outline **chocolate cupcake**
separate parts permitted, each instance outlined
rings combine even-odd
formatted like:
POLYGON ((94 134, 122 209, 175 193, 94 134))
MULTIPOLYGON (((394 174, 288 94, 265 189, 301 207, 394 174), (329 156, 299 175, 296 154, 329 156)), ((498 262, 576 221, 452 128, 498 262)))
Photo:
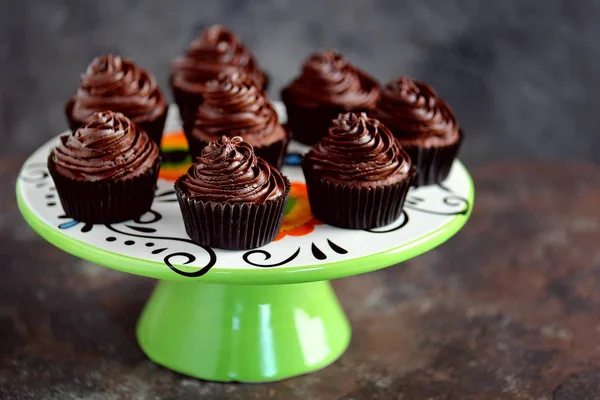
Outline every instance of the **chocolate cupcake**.
POLYGON ((187 234, 194 241, 201 245, 234 250, 249 249, 262 246, 272 241, 277 235, 281 225, 290 189, 290 183, 280 172, 255 155, 251 146, 240 137, 228 138, 223 136, 220 140, 209 144, 184 176, 180 177, 174 185, 181 209, 187 234))
POLYGON ((48 160, 48 167, 65 213, 74 220, 89 223, 114 223, 138 217, 150 209, 153 199, 160 165, 159 148, 148 136, 123 114, 107 111, 92 114, 88 123, 70 134, 61 136, 59 145, 50 153, 48 160))
POLYGON ((415 173, 408 155, 402 149, 388 129, 378 121, 367 117, 365 113, 358 114, 348 113, 339 116, 332 124, 327 135, 303 158, 302 165, 306 181, 309 200, 312 212, 315 217, 325 223, 343 228, 360 229, 370 229, 390 224, 400 216, 406 195, 412 183, 415 173))
POLYGON ((404 149, 410 156, 417 169, 417 176, 415 180, 415 186, 421 186, 438 183, 446 179, 459 150, 463 135, 452 110, 446 102, 439 97, 435 90, 425 83, 405 77, 389 82, 383 89, 377 110, 370 114, 389 127, 404 149))
POLYGON ((172 67, 171 84, 175 100, 179 107, 182 120, 186 121, 187 117, 192 117, 197 107, 202 101, 202 94, 206 83, 217 78, 223 73, 230 73, 241 71, 247 74, 257 86, 266 90, 267 76, 259 69, 253 56, 240 40, 230 31, 219 25, 213 25, 207 29, 191 43, 185 55, 177 57, 173 62, 172 67))
POLYGON ((325 51, 313 54, 304 62, 301 75, 282 91, 282 99, 286 106, 288 118, 288 126, 293 134, 295 140, 308 145, 314 144, 327 134, 331 120, 337 118, 338 114, 348 112, 360 112, 374 109, 379 95, 379 86, 377 82, 365 73, 351 65, 348 60, 339 54, 331 51, 325 51))
POLYGON ((185 123, 184 128, 188 140, 190 153, 194 157, 200 156, 203 150, 211 141, 215 141, 224 136, 232 137, 239 136, 252 145, 257 155, 278 168, 282 165, 290 138, 288 133, 278 121, 278 115, 265 94, 247 75, 239 73, 221 75, 220 79, 207 82, 204 92, 204 101, 198 108, 192 123, 185 123))
POLYGON ((65 111, 71 130, 74 131, 87 122, 87 120, 93 113, 108 110, 122 113, 140 128, 144 130, 156 143, 160 145, 167 114, 167 106, 164 97, 152 75, 129 60, 113 55, 105 55, 96 58, 88 65, 86 72, 82 75, 80 85, 76 94, 67 103, 65 111))

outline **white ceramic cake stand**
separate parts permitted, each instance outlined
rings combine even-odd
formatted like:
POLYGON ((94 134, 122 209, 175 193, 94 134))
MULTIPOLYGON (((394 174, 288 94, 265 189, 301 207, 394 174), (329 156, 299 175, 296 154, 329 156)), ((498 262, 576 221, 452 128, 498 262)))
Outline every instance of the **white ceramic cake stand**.
MULTIPOLYGON (((33 154, 23 165, 16 187, 18 204, 24 217, 34 230, 55 246, 82 259, 124 272, 155 278, 159 281, 138 322, 137 337, 142 350, 155 362, 178 372, 207 380, 255 382, 273 381, 320 369, 341 356, 350 342, 350 327, 330 285, 329 280, 368 272, 397 264, 435 248, 459 231, 470 215, 474 199, 473 182, 464 166, 456 160, 447 180, 440 185, 412 189, 408 195, 402 217, 390 226, 372 230, 345 230, 322 224, 310 215, 303 176, 298 162, 306 147, 293 143, 283 172, 294 183, 282 230, 277 240, 261 248, 247 251, 226 251, 196 245, 187 237, 171 180, 185 170, 187 161, 176 156, 186 155, 176 109, 171 106, 163 146, 165 160, 152 209, 140 218, 122 223, 103 225, 84 224, 65 216, 46 166, 46 158, 58 138, 52 139, 33 154)), ((281 117, 285 119, 281 104, 276 104, 281 117)))

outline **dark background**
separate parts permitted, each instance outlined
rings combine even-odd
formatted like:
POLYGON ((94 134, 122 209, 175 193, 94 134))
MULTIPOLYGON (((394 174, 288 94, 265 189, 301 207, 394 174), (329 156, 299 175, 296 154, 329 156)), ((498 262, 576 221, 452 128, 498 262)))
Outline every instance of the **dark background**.
POLYGON ((213 23, 221 23, 238 33, 272 77, 271 97, 278 99, 280 88, 296 74, 303 59, 315 49, 334 48, 382 81, 408 74, 431 83, 451 104, 468 136, 461 158, 471 165, 493 160, 560 159, 600 160, 597 99, 600 65, 600 1, 545 0, 363 1, 359 0, 327 1, 268 0, 264 1, 124 1, 4 0, 0 19, 0 131, 3 139, 0 154, 26 155, 46 140, 66 128, 62 108, 65 101, 76 89, 80 74, 93 57, 108 52, 115 52, 133 59, 155 74, 161 87, 168 93, 167 80, 171 59, 184 49, 197 32, 213 23))

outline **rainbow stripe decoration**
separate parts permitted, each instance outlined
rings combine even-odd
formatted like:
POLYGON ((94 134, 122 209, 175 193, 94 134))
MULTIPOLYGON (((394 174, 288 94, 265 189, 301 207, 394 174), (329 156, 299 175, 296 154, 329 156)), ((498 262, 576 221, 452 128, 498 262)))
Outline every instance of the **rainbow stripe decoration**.
POLYGON ((162 160, 159 178, 165 180, 173 182, 186 173, 191 163, 191 157, 188 153, 188 143, 183 131, 174 131, 165 133, 161 142, 162 160))

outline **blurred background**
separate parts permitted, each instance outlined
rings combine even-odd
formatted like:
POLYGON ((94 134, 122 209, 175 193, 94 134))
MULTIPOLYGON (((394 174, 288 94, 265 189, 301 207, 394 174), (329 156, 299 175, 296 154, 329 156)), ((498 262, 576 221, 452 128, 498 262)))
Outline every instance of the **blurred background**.
POLYGON ((315 49, 334 48, 383 82, 405 73, 431 83, 454 109, 468 137, 460 158, 471 164, 494 160, 551 159, 572 159, 600 161, 600 113, 596 111, 600 68, 600 1, 538 0, 485 1, 481 0, 425 1, 386 0, 370 1, 275 0, 171 1, 158 0, 140 1, 107 0, 92 2, 61 0, 36 1, 32 0, 3 1, 0 22, 0 154, 26 156, 41 144, 67 127, 63 112, 64 101, 75 92, 80 74, 93 57, 111 51, 132 59, 155 74, 160 86, 171 97, 167 83, 171 60, 184 50, 194 36, 210 24, 220 23, 235 31, 256 56, 260 64, 271 76, 270 96, 278 100, 280 88, 297 73, 304 58, 315 49))

